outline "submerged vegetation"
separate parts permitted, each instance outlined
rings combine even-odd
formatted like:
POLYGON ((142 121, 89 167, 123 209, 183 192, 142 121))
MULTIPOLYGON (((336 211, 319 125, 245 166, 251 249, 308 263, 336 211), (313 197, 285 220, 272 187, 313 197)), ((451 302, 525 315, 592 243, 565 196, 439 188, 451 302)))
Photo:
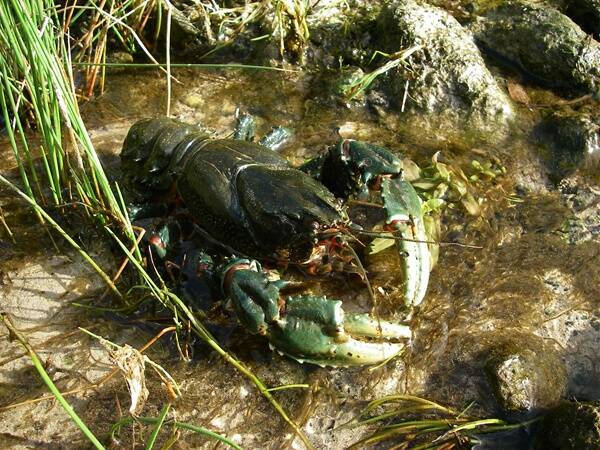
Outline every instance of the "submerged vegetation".
POLYGON ((515 424, 509 424, 502 420, 495 418, 482 419, 471 417, 467 414, 467 410, 457 411, 426 399, 408 395, 392 395, 373 400, 365 407, 355 419, 345 426, 363 426, 376 424, 380 426, 376 431, 352 445, 350 449, 369 448, 379 443, 385 442, 389 448, 400 449, 439 450, 469 448, 474 445, 482 443, 481 435, 506 432, 519 428, 525 427, 537 420, 515 424))

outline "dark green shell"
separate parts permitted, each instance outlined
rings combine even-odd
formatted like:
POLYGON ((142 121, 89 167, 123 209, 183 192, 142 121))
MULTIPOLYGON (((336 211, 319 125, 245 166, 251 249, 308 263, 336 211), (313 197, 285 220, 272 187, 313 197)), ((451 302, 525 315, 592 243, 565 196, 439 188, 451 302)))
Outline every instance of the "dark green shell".
POLYGON ((311 255, 317 232, 346 219, 334 197, 324 186, 303 172, 289 167, 287 161, 276 153, 258 144, 234 139, 210 139, 197 128, 171 119, 148 119, 134 124, 126 138, 121 156, 125 180, 138 195, 148 198, 152 195, 169 192, 175 182, 178 192, 193 218, 212 238, 241 254, 257 258, 271 258, 302 263, 311 255))

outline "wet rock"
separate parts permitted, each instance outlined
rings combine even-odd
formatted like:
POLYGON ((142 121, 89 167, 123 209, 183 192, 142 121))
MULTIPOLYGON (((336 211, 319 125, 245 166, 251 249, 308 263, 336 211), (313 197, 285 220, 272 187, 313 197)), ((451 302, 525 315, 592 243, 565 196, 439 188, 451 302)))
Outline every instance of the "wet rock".
POLYGON ((388 72, 385 88, 393 97, 396 108, 405 104, 407 108, 431 112, 441 112, 468 115, 470 119, 478 118, 487 121, 494 119, 506 119, 511 117, 512 111, 510 101, 486 67, 470 32, 461 26, 452 16, 442 9, 419 3, 412 0, 400 0, 389 3, 379 16, 378 25, 379 40, 383 49, 391 53, 417 46, 422 47, 410 56, 406 65, 401 65, 397 70, 388 72), (409 93, 405 101, 405 90, 409 93))
POLYGON ((600 160, 600 125, 590 114, 570 112, 556 112, 545 118, 536 131, 542 140, 546 142, 548 151, 545 159, 552 180, 557 181, 572 173, 579 168, 583 167, 594 168, 600 160))
POLYGON ((593 34, 596 40, 600 39, 600 0, 568 0, 566 7, 565 14, 572 18, 584 31, 590 34, 593 34))
POLYGON ((571 210, 572 214, 560 229, 569 244, 578 244, 596 239, 600 236, 600 192, 595 185, 591 185, 587 181, 578 176, 573 176, 562 180, 558 185, 563 201, 567 207, 571 210))
POLYGON ((546 85, 571 89, 578 89, 596 94, 600 93, 600 44, 592 39, 575 23, 557 10, 547 6, 520 2, 507 2, 501 4, 473 22, 470 27, 478 41, 485 47, 516 65, 546 85))
POLYGON ((547 415, 542 421, 535 434, 534 449, 539 450, 600 450, 600 401, 586 403, 564 402, 547 415))
POLYGON ((381 9, 380 3, 366 0, 350 0, 346 2, 328 0, 319 2, 312 10, 307 19, 310 31, 310 45, 308 51, 307 63, 313 67, 337 69, 346 65, 367 65, 373 53, 373 31, 375 27, 376 19, 381 9))
POLYGON ((486 373, 499 405, 510 415, 523 415, 528 416, 556 405, 564 395, 567 382, 564 364, 555 351, 536 336, 530 335, 511 339, 501 342, 491 349, 486 365, 486 373))

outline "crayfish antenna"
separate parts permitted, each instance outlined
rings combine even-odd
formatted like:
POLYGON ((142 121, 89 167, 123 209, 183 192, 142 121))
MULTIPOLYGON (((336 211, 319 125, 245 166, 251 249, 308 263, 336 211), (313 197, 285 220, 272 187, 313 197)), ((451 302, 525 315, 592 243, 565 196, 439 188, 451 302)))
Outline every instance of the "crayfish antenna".
POLYGON ((376 302, 375 295, 370 282, 368 278, 367 273, 355 250, 349 245, 347 248, 350 253, 351 253, 363 279, 366 285, 369 294, 369 298, 374 308, 376 308, 376 302))

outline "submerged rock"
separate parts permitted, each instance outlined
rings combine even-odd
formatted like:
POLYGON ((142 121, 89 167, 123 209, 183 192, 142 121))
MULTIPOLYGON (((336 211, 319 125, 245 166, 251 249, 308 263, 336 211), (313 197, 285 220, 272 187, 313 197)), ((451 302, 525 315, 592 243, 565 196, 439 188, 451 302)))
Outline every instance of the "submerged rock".
POLYGON ((518 335, 511 339, 501 342, 495 347, 490 350, 490 355, 486 364, 486 374, 499 404, 509 415, 518 414, 530 415, 535 414, 541 410, 553 407, 562 399, 565 393, 567 384, 566 372, 564 364, 556 352, 541 339, 533 335, 518 335))
POLYGON ((539 450, 600 450, 600 401, 586 403, 564 402, 547 415, 542 421, 535 434, 534 449, 539 450))
POLYGON ((310 105, 315 105, 318 107, 329 107, 344 106, 348 107, 359 106, 364 106, 366 99, 365 93, 356 89, 357 84, 364 75, 364 72, 358 67, 350 66, 333 70, 322 70, 315 73, 311 81, 309 94, 308 94, 310 105))
POLYGON ((378 19, 378 35, 383 49, 391 53, 417 46, 422 47, 411 55, 406 65, 402 65, 397 69, 388 73, 385 89, 392 95, 396 107, 402 107, 407 89, 406 108, 430 112, 448 112, 458 115, 467 114, 470 119, 477 118, 488 122, 495 119, 508 119, 513 115, 510 101, 486 67, 470 32, 461 26, 455 18, 442 9, 419 3, 413 0, 397 0, 389 3, 383 10, 378 19))
POLYGON ((600 44, 591 38, 569 18, 557 10, 547 6, 520 2, 506 2, 490 10, 471 24, 471 28, 477 39, 483 46, 520 67, 528 73, 549 86, 583 90, 596 94, 600 94, 600 44))
MULTIPOLYGON (((558 184, 558 188, 565 205, 571 210, 572 214, 563 225, 561 228, 564 238, 571 244, 578 244, 600 238, 600 193, 594 185, 590 185, 589 181, 579 176, 575 175, 564 179, 558 184)), ((581 365, 585 370, 585 359, 582 359, 581 365)), ((600 385, 595 389, 600 397, 600 385)), ((591 339, 584 339, 584 342, 592 344, 591 339)))
POLYGON ((547 144, 548 153, 545 158, 547 166, 550 172, 549 177, 556 182, 580 168, 585 167, 591 168, 596 166, 600 160, 600 126, 591 115, 583 113, 563 112, 556 112, 546 117, 537 128, 537 134, 547 144))

